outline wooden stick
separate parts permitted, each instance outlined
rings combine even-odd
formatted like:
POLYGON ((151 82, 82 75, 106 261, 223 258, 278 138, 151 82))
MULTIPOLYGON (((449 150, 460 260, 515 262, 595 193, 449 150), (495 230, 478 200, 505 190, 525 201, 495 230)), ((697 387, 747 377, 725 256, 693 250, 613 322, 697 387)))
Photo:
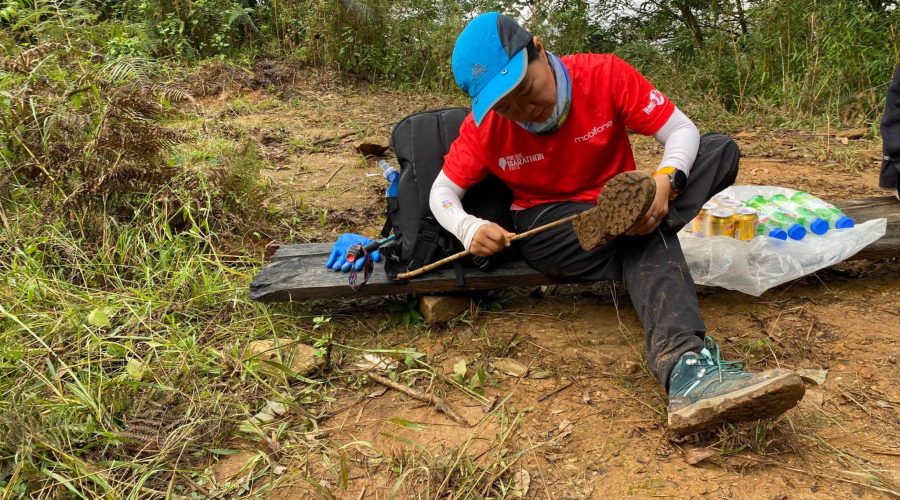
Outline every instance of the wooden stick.
POLYGON ((423 393, 404 385, 395 382, 385 377, 369 372, 368 374, 369 378, 381 384, 410 396, 416 399, 433 405, 438 411, 443 413, 459 424, 471 427, 471 424, 463 417, 450 407, 440 398, 436 396, 423 393))
POLYGON ((569 381, 568 383, 562 385, 557 388, 540 395, 537 397, 537 401, 541 402, 551 397, 552 397, 573 385, 573 381, 569 381))
MULTIPOLYGON (((432 270, 470 255, 471 254, 467 251, 462 251, 443 259, 409 272, 397 274, 397 279, 401 280, 415 277, 426 273, 432 270)), ((571 222, 585 212, 572 215, 566 217, 515 235, 509 241, 516 241, 533 235, 571 222)))

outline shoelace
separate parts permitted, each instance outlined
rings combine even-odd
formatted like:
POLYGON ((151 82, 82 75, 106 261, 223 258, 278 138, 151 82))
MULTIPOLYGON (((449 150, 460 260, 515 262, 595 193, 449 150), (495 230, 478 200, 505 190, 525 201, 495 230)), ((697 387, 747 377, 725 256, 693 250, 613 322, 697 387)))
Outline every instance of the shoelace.
POLYGON ((717 343, 711 338, 711 337, 706 336, 704 340, 704 345, 709 351, 711 356, 710 360, 719 372, 719 382, 722 383, 722 373, 726 371, 729 372, 741 372, 744 368, 744 363, 741 361, 729 361, 721 359, 721 351, 717 343))

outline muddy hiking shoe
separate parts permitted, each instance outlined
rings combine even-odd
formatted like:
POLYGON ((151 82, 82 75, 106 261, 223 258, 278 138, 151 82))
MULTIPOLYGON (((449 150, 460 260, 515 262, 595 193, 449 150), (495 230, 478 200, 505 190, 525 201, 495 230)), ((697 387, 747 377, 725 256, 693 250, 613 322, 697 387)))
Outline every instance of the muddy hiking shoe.
POLYGON ((597 208, 586 211, 572 222, 581 247, 586 251, 590 251, 608 243, 632 227, 649 208, 656 193, 656 185, 651 175, 641 171, 631 171, 618 174, 607 182, 598 198, 597 208))
POLYGON ((706 346, 699 354, 691 352, 682 355, 669 376, 669 388, 668 423, 671 430, 678 434, 687 434, 728 422, 750 421, 778 416, 794 406, 804 396, 805 388, 800 377, 790 370, 774 369, 756 373, 744 371, 742 362, 721 361, 718 345, 707 336, 705 342, 706 346))

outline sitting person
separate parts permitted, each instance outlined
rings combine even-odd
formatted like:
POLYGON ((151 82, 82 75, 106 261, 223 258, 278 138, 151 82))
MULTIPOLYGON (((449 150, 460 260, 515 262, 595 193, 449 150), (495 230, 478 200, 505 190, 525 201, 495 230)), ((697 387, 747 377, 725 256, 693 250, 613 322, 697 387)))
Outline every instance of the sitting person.
POLYGON ((880 127, 883 143, 883 162, 879 181, 880 187, 890 190, 900 201, 900 194, 897 189, 900 185, 900 65, 896 65, 892 80, 889 85, 886 99, 885 108, 880 127))
POLYGON ((691 120, 634 68, 612 54, 581 54, 557 57, 512 18, 489 12, 473 19, 457 39, 451 61, 456 82, 471 96, 473 110, 463 123, 430 194, 429 204, 434 217, 474 255, 489 256, 510 247, 512 234, 499 225, 465 213, 461 201, 465 191, 492 173, 513 190, 512 219, 518 233, 596 206, 602 189, 624 196, 601 196, 601 203, 619 203, 622 207, 600 206, 612 217, 633 217, 628 221, 608 221, 612 227, 631 227, 624 236, 591 252, 581 249, 572 225, 563 225, 522 240, 520 250, 524 259, 535 269, 549 276, 586 281, 623 280, 644 327, 648 362, 652 372, 669 393, 669 427, 676 432, 693 432, 723 423, 774 417, 794 406, 804 393, 803 381, 790 370, 776 369, 754 374, 720 358, 718 346, 707 337, 694 286, 676 233, 697 215, 703 203, 734 182, 737 174, 739 151, 732 139, 720 134, 700 135, 691 120), (626 129, 653 137, 665 147, 661 160, 647 190, 643 182, 621 182, 620 178, 634 178, 635 162, 626 129))

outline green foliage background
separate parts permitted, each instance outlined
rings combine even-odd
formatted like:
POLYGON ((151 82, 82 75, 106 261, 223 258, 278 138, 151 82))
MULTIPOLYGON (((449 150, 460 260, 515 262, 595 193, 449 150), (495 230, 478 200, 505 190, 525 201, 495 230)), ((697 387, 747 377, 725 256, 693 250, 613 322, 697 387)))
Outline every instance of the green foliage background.
POLYGON ((560 54, 583 51, 620 53, 672 95, 717 106, 720 113, 776 112, 787 120, 824 116, 847 124, 871 120, 893 67, 900 59, 900 10, 895 0, 825 1, 722 0, 710 3, 693 0, 652 0, 635 5, 621 0, 503 0, 96 0, 57 3, 45 0, 1 0, 0 16, 5 52, 50 41, 89 42, 107 56, 175 57, 193 59, 260 52, 278 53, 314 65, 336 69, 361 79, 453 89, 449 61, 455 36, 474 13, 497 9, 518 16, 529 29, 543 37, 551 49, 560 54))

